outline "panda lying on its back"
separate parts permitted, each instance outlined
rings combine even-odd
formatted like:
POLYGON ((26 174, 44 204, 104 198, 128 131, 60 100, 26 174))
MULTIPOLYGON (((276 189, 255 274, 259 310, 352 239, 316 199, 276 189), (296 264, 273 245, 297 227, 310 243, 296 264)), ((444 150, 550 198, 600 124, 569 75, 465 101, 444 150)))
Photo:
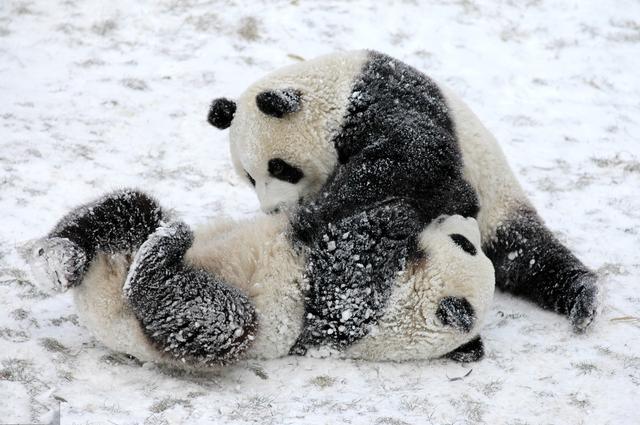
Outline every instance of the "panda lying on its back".
POLYGON ((303 351, 310 346, 344 357, 377 360, 410 360, 444 356, 460 361, 473 361, 483 356, 483 345, 477 336, 492 299, 494 284, 492 264, 480 249, 480 235, 475 219, 444 215, 407 238, 404 227, 411 218, 410 208, 395 200, 375 205, 326 227, 322 238, 310 248, 293 250, 287 215, 279 214, 243 222, 218 220, 192 234, 182 222, 172 220, 153 199, 138 191, 126 190, 113 193, 79 208, 61 220, 47 238, 37 242, 32 251, 32 265, 39 282, 63 291, 71 288, 81 321, 108 347, 143 359, 191 367, 206 367, 229 363, 240 358, 272 358, 303 351), (381 276, 379 269, 387 269, 384 282, 374 280, 381 276), (393 249, 385 259, 383 250, 393 249), (335 233, 348 226, 349 232, 335 233))

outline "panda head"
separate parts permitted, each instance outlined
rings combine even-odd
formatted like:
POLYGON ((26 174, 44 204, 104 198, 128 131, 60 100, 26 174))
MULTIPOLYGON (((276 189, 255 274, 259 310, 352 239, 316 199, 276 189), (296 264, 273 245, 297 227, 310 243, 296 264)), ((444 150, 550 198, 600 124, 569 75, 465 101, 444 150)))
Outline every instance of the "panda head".
POLYGON ((269 213, 297 204, 302 200, 318 192, 338 164, 337 153, 332 141, 335 134, 341 127, 355 79, 367 59, 367 51, 333 54, 283 68, 252 84, 236 101, 220 97, 212 102, 208 118, 209 123, 220 129, 229 128, 231 155, 235 170, 246 182, 254 187, 263 211, 269 213))

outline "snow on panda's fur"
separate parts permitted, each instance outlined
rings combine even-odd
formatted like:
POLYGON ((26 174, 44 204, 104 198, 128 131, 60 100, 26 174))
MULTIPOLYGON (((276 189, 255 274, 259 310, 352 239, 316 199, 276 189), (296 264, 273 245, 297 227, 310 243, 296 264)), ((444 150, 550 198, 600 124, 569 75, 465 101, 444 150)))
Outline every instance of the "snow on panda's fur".
POLYGON ((209 122, 219 128, 229 127, 232 158, 237 171, 254 185, 263 210, 267 212, 302 203, 302 212, 294 226, 302 240, 314 231, 314 226, 389 196, 409 197, 416 203, 425 223, 442 213, 477 217, 482 237, 482 246, 495 266, 497 287, 532 300, 542 307, 567 316, 576 332, 582 332, 592 323, 598 308, 597 277, 557 240, 538 215, 511 171, 496 140, 473 113, 452 91, 398 60, 374 51, 355 51, 333 54, 282 68, 253 84, 237 100, 217 99, 211 105, 209 122), (279 176, 272 166, 277 160, 279 176))
MULTIPOLYGON (((190 233, 185 225, 167 215, 152 198, 138 191, 126 190, 110 194, 90 204, 78 208, 61 220, 48 237, 36 242, 32 249, 32 269, 40 283, 61 291, 71 290, 81 320, 99 340, 112 349, 133 355, 141 359, 191 367, 215 366, 241 358, 271 358, 287 355, 303 331, 308 250, 293 250, 286 214, 271 215, 241 222, 220 218, 190 233)), ((430 358, 446 355, 458 360, 475 360, 481 356, 483 347, 477 336, 493 295, 494 282, 492 265, 480 249, 480 234, 475 219, 458 216, 441 216, 418 234, 416 240, 419 258, 395 276, 387 307, 366 334, 348 347, 322 346, 317 348, 342 357, 376 360, 405 360, 430 358)))
MULTIPOLYGON (((495 268, 497 285, 570 317, 576 332, 586 329, 595 316, 597 288, 594 276, 544 226, 513 176, 495 140, 466 106, 451 92, 404 63, 375 52, 361 51, 329 55, 278 70, 248 88, 236 101, 221 98, 213 102, 208 120, 218 128, 230 128, 232 160, 238 173, 254 186, 264 211, 284 210, 284 224, 272 235, 286 233, 282 260, 295 267, 302 293, 290 285, 253 286, 260 281, 245 277, 251 261, 259 261, 262 245, 250 245, 260 233, 236 237, 248 244, 235 251, 228 247, 215 256, 212 241, 235 237, 231 226, 215 237, 196 231, 194 245, 184 257, 194 238, 183 224, 168 222, 158 205, 143 194, 124 192, 74 212, 34 249, 34 261, 51 283, 75 287, 78 306, 94 331, 109 346, 145 358, 183 361, 190 365, 225 363, 243 355, 276 356, 293 341, 292 354, 329 347, 346 356, 376 359, 427 358, 464 344, 449 355, 462 360, 477 358, 483 347, 477 333, 493 285, 481 267, 458 282, 456 272, 429 274, 429 270, 454 270, 456 257, 436 262, 426 248, 425 229, 434 229, 441 215, 477 217, 483 247, 495 268), (444 339, 434 338, 441 330, 411 328, 428 323, 445 327, 444 339), (268 302, 275 289, 287 301, 278 305, 268 302), (280 322, 278 317, 293 317, 302 312, 302 323, 280 322), (424 286, 427 304, 418 303, 415 289, 424 286), (439 288, 459 288, 464 293, 437 293, 439 288), (420 311, 412 302, 439 307, 420 311), (247 260, 226 261, 232 252, 247 260), (126 274, 125 302, 119 294, 126 274), (259 316, 272 313, 272 326, 259 316)), ((461 229, 458 236, 448 235, 446 250, 456 245, 476 261, 484 258, 478 240, 461 229)), ((269 273, 287 272, 281 267, 269 273)))

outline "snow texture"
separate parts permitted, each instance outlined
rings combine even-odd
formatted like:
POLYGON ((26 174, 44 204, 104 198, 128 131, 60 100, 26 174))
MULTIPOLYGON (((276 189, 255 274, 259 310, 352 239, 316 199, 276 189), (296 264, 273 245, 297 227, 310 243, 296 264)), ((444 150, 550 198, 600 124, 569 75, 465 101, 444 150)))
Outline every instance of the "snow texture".
POLYGON ((640 300, 639 295, 640 187, 640 83, 637 76, 640 44, 640 4, 632 0, 615 3, 572 0, 419 2, 289 2, 280 4, 178 0, 127 2, 70 1, 28 2, 7 0, 0 4, 0 209, 3 219, 0 241, 0 418, 7 423, 44 423, 59 413, 63 423, 128 423, 407 424, 631 424, 637 421, 636 405, 640 392, 640 300), (117 188, 137 186, 152 193, 192 225, 223 213, 240 217, 254 214, 258 207, 254 194, 232 173, 225 133, 214 131, 205 121, 212 98, 235 95, 264 74, 283 65, 333 51, 369 47, 391 54, 448 84, 467 101, 497 137, 529 196, 555 235, 599 274, 605 295, 603 312, 589 333, 575 336, 565 318, 499 292, 482 334, 487 356, 478 364, 462 365, 445 360, 401 364, 291 357, 271 361, 242 363, 217 374, 195 375, 157 367, 106 350, 78 323, 69 293, 49 297, 35 287, 18 252, 24 242, 45 235, 70 208, 117 188))

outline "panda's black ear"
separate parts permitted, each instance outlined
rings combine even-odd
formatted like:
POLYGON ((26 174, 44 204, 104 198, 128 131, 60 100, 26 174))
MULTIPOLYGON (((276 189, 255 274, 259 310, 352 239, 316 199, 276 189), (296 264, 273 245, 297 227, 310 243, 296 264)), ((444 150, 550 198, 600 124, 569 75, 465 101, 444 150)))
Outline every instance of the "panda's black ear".
POLYGON ((225 129, 230 126, 236 111, 236 103, 232 100, 225 98, 219 98, 213 100, 209 109, 207 120, 211 125, 219 129, 225 129))
POLYGON ((256 96, 256 104, 261 111, 267 115, 279 118, 281 118, 287 114, 297 112, 301 107, 301 99, 302 93, 298 90, 289 88, 289 89, 266 90, 260 93, 256 96))

